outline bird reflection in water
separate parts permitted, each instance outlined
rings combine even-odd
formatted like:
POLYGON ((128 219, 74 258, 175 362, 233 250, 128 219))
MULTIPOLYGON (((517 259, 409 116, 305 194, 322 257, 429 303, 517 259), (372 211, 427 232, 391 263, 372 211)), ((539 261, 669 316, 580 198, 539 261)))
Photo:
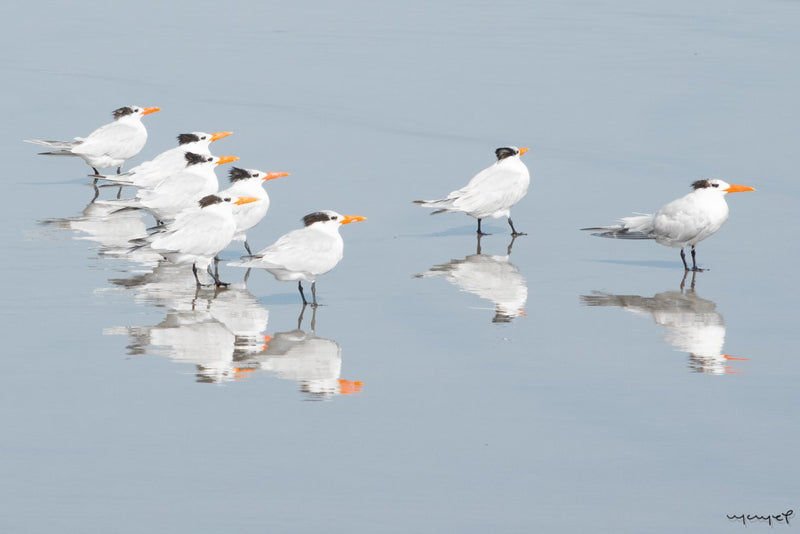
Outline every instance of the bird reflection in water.
POLYGON ((271 373, 278 378, 300 382, 300 391, 309 394, 311 400, 325 400, 337 395, 345 395, 362 392, 363 382, 340 379, 342 363, 341 349, 336 341, 316 336, 315 332, 317 308, 312 307, 309 331, 303 331, 302 326, 307 306, 303 305, 298 318, 297 329, 264 337, 266 343, 260 352, 254 352, 242 357, 237 357, 237 365, 241 372, 248 370, 263 370, 271 373))
POLYGON ((525 278, 520 274, 517 266, 510 262, 511 251, 516 237, 512 237, 505 255, 491 255, 482 253, 480 234, 477 238, 477 249, 475 254, 469 255, 462 259, 455 259, 446 264, 435 265, 428 271, 414 276, 418 278, 441 276, 451 283, 456 285, 463 291, 471 293, 494 303, 495 314, 492 323, 507 323, 519 316, 525 316, 524 307, 527 301, 528 291, 525 278))
POLYGON ((103 333, 129 335, 133 342, 128 346, 129 354, 148 354, 166 356, 174 361, 195 364, 198 382, 218 383, 234 380, 248 375, 237 367, 235 360, 264 349, 264 333, 267 327, 269 311, 261 306, 243 285, 233 285, 224 290, 198 289, 191 278, 187 278, 181 267, 163 262, 150 273, 127 279, 111 280, 118 286, 137 291, 135 300, 148 305, 165 308, 169 311, 163 321, 153 326, 117 327, 108 329, 103 333))
POLYGON ((589 306, 616 306, 640 315, 651 315, 656 323, 666 329, 665 340, 679 351, 689 353, 689 366, 692 371, 713 374, 730 374, 739 372, 728 364, 732 360, 744 361, 748 359, 734 357, 723 353, 723 349, 726 330, 722 316, 716 310, 716 303, 698 296, 695 290, 695 282, 696 272, 692 272, 690 287, 685 289, 687 272, 683 277, 678 291, 668 291, 656 294, 652 297, 644 297, 636 295, 616 295, 598 292, 580 297, 583 304, 589 306))
POLYGON ((78 240, 96 241, 100 246, 98 253, 102 256, 130 259, 145 264, 154 265, 161 257, 155 254, 132 253, 130 240, 147 236, 147 226, 145 222, 144 213, 139 210, 122 210, 118 208, 92 202, 85 207, 79 216, 44 220, 40 222, 61 229, 72 230, 79 233, 74 238, 78 240))

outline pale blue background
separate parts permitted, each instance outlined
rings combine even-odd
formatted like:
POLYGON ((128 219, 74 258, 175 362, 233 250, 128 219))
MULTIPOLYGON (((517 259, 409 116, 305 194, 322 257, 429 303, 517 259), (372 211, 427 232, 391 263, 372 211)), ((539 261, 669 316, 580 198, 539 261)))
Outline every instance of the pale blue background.
MULTIPOLYGON (((263 2, 140 2, 127 8, 106 2, 8 4, 0 8, 4 107, 0 151, 4 167, 3 356, 0 453, 0 530, 7 532, 530 532, 726 532, 745 528, 726 521, 725 513, 776 513, 798 508, 798 365, 796 343, 798 187, 800 3, 764 0, 728 2, 482 2, 263 2), (157 325, 167 313, 108 282, 132 275, 130 263, 98 256, 97 245, 38 221, 79 215, 92 195, 83 161, 41 157, 21 139, 84 136, 124 104, 162 107, 162 112, 146 117, 150 140, 134 165, 171 146, 179 132, 233 130, 213 151, 240 156, 242 166, 292 172, 292 177, 268 183, 273 208, 249 239, 259 249, 298 224, 302 214, 325 208, 367 216, 369 221, 344 227, 345 260, 319 283, 318 334, 341 345, 343 378, 365 382, 360 395, 309 403, 297 383, 262 372, 221 386, 195 383, 193 367, 154 354, 128 355, 126 336, 104 335, 110 327, 157 325), (654 210, 704 176, 757 187, 759 191, 730 197, 731 219, 719 234, 700 245, 697 293, 716 304, 726 326, 725 352, 750 359, 734 366, 742 373, 720 376, 691 373, 687 354, 676 351, 653 320, 613 308, 584 308, 579 297, 596 291, 647 296, 678 289, 682 271, 677 251, 649 243, 594 239, 576 229, 654 210), (530 235, 517 240, 511 259, 528 283, 527 317, 492 325, 493 305, 440 279, 413 279, 414 274, 475 252, 474 221, 458 214, 432 217, 409 201, 445 194, 491 163, 495 146, 531 146, 524 159, 533 174, 530 193, 513 211, 516 226, 530 235)), ((270 313, 268 333, 294 329, 299 308, 294 286, 254 272, 247 288, 270 313)), ((505 221, 491 221, 483 252, 502 254, 508 242, 505 221)), ((243 274, 223 266, 225 278, 243 274)))

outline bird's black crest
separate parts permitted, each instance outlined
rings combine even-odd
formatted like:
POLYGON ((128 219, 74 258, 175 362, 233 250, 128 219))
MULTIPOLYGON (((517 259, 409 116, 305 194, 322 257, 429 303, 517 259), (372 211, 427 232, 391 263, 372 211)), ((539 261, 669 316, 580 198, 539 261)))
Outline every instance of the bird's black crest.
POLYGON ((206 156, 201 155, 189 152, 185 152, 185 158, 187 162, 187 165, 192 165, 208 161, 210 158, 206 156))
POLYGON ((495 152, 498 161, 499 161, 508 157, 517 155, 519 153, 514 148, 507 147, 496 148, 495 152))
POLYGON ((116 120, 124 116, 129 115, 134 113, 134 112, 133 108, 129 107, 125 106, 127 107, 122 107, 117 109, 113 111, 113 116, 114 120, 116 120))
POLYGON ((707 179, 703 179, 705 180, 698 180, 692 183, 692 186, 695 190, 700 189, 707 188, 711 187, 711 181, 707 179))
POLYGON ((197 142, 201 139, 196 134, 188 133, 178 134, 177 138, 180 146, 182 145, 194 142, 197 142))
POLYGON ((332 219, 329 214, 322 212, 313 212, 303 217, 303 221, 306 227, 316 222, 322 222, 327 221, 332 219))
POLYGON ((229 179, 232 184, 237 181, 246 179, 251 177, 251 174, 247 170, 237 167, 233 167, 229 172, 229 179))
POLYGON ((223 202, 223 200, 219 196, 211 194, 213 195, 208 195, 199 200, 199 206, 202 208, 215 204, 223 202))

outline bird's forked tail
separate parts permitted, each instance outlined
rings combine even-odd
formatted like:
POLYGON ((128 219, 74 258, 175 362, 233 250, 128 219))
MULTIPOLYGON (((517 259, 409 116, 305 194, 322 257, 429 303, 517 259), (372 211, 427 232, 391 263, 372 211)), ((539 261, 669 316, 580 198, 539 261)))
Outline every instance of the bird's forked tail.
POLYGON ((629 217, 625 217, 621 219, 621 224, 613 226, 583 228, 580 230, 589 231, 599 231, 591 235, 600 237, 626 239, 654 239, 653 230, 654 215, 650 214, 641 214, 629 217))
POLYGON ((420 205, 424 207, 433 208, 439 208, 430 214, 433 215, 449 211, 453 208, 453 199, 449 198, 444 199, 432 200, 416 200, 412 203, 420 205))

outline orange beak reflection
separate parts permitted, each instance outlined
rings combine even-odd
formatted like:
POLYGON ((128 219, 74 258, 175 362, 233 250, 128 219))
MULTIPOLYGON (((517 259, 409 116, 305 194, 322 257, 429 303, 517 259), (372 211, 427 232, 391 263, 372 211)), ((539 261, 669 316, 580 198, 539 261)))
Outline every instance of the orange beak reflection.
POLYGON ((256 197, 238 197, 234 204, 238 205, 242 205, 253 202, 259 201, 260 199, 256 197))
POLYGON ((366 220, 366 217, 354 215, 344 215, 341 221, 341 224, 348 224, 354 222, 362 221, 366 220))
POLYGON ((233 162, 238 160, 240 159, 236 156, 223 156, 219 158, 219 160, 215 164, 220 165, 233 162))
POLYGON ((725 191, 728 193, 740 192, 755 191, 755 189, 751 187, 748 186, 732 184, 725 191))
POLYGON ((290 173, 280 172, 268 172, 263 179, 265 181, 274 179, 282 177, 290 176, 290 173))
POLYGON ((725 360, 732 361, 748 361, 748 358, 736 357, 730 355, 724 354, 722 355, 725 360))
POLYGON ((530 148, 524 147, 519 149, 519 155, 521 156, 526 153, 530 150, 530 148))
POLYGON ((146 115, 160 111, 161 108, 157 107, 150 107, 146 108, 143 108, 143 110, 142 115, 146 115))
POLYGON ((352 381, 341 379, 338 380, 339 383, 340 393, 344 395, 352 394, 361 392, 363 388, 363 382, 359 381, 352 381))
POLYGON ((234 133, 231 131, 223 131, 221 132, 216 132, 212 134, 211 133, 210 141, 213 142, 226 137, 234 133))

